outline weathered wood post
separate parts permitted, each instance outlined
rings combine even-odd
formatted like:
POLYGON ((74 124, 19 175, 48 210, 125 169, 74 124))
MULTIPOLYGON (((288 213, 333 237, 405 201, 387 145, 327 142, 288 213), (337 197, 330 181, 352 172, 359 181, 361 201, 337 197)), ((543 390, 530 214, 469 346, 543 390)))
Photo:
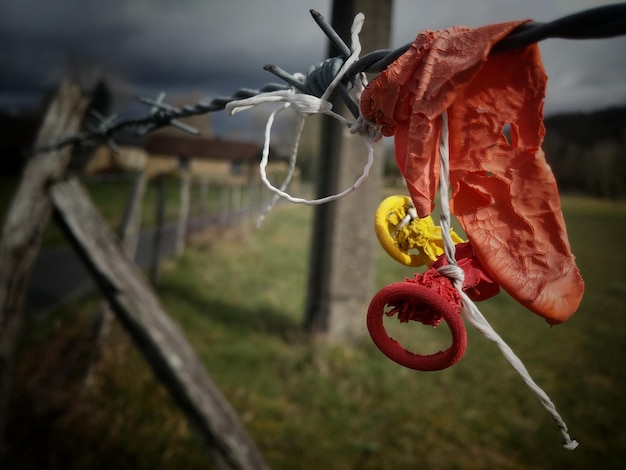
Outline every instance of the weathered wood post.
POLYGON ((165 201, 166 197, 165 193, 166 177, 164 173, 160 173, 155 180, 155 229, 152 242, 152 246, 150 262, 150 279, 153 285, 157 286, 159 275, 159 268, 161 253, 161 248, 165 222, 165 201))
POLYGON ((235 187, 232 183, 228 183, 227 187, 228 189, 228 207, 227 211, 228 215, 227 222, 228 227, 234 226, 236 216, 235 211, 237 206, 236 201, 236 194, 235 187))
MULTIPOLYGON (((374 256, 376 244, 372 221, 379 199, 382 169, 381 145, 376 148, 375 162, 368 179, 359 190, 339 201, 315 208, 305 320, 305 326, 309 331, 343 339, 350 336, 357 336, 365 332, 364 316, 370 300, 374 273, 374 256)), ((319 162, 316 192, 318 198, 337 193, 351 185, 361 173, 367 155, 365 146, 361 139, 349 134, 349 130, 335 120, 325 117, 322 126, 322 143, 319 162)), ((356 13, 363 12, 367 18, 360 37, 364 53, 387 47, 389 42, 392 5, 392 0, 335 0, 333 4, 332 19, 333 26, 343 38, 350 38, 349 30, 356 13)), ((345 114, 345 107, 339 100, 335 100, 334 109, 345 114)), ((328 56, 334 56, 338 54, 331 45, 328 56)))
POLYGON ((176 323, 172 321, 160 303, 156 294, 144 277, 140 269, 122 248, 104 220, 93 206, 88 196, 75 179, 54 184, 50 189, 50 195, 60 224, 81 257, 86 264, 121 323, 128 331, 157 376, 170 392, 191 423, 220 462, 234 469, 265 469, 266 465, 257 449, 240 422, 237 415, 208 374, 176 323))
MULTIPOLYGON (((139 170, 134 173, 132 187, 126 205, 122 221, 118 234, 120 242, 124 250, 132 260, 135 255, 140 235, 142 206, 147 183, 147 177, 145 171, 139 170)), ((87 370, 85 382, 88 387, 92 384, 94 366, 96 365, 101 350, 104 342, 109 333, 113 319, 113 315, 110 309, 108 302, 103 301, 99 309, 95 322, 93 335, 94 339, 93 354, 87 370)))
MULTIPOLYGON (((23 321, 22 310, 26 290, 33 266, 39 251, 43 234, 52 214, 52 207, 46 193, 46 186, 50 180, 58 179, 64 172, 69 162, 72 147, 66 147, 62 149, 44 152, 31 157, 26 166, 20 183, 5 218, 0 245, 0 441, 2 443, 13 371, 15 350, 23 321)), ((63 82, 48 109, 34 144, 35 148, 51 144, 60 138, 73 134, 78 131, 87 103, 78 87, 68 82, 63 82)))
POLYGON ((144 170, 138 170, 134 173, 133 180, 133 185, 126 205, 122 222, 119 231, 119 238, 125 250, 132 259, 135 255, 140 235, 143 200, 145 194, 147 183, 147 176, 144 170))
POLYGON ((220 224, 222 228, 228 226, 229 220, 229 203, 230 199, 229 186, 226 184, 220 184, 218 187, 218 208, 220 216, 220 224))
POLYGON ((187 227, 189 218, 190 206, 191 179, 190 162, 188 157, 179 157, 180 185, 179 209, 178 218, 178 222, 176 234, 176 239, 175 252, 176 256, 180 256, 184 253, 187 235, 187 227))
POLYGON ((246 189, 244 184, 240 184, 238 188, 238 200, 237 220, 236 222, 238 226, 242 226, 245 219, 247 207, 246 194, 246 189))
POLYGON ((199 187, 198 194, 198 199, 199 211, 201 219, 201 226, 203 230, 208 227, 209 205, 209 182, 207 178, 201 178, 198 183, 199 187))

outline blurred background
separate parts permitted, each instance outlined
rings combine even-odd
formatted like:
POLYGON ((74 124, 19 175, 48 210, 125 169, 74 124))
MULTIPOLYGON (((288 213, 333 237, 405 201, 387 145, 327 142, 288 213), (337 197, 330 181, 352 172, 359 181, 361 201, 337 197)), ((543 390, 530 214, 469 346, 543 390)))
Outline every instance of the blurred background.
MULTIPOLYGON (((551 328, 503 293, 480 307, 556 402, 582 446, 572 453, 563 450, 550 419, 494 347, 476 332, 468 331, 470 347, 464 360, 453 368, 434 374, 414 373, 387 360, 359 333, 356 339, 325 341, 302 328, 315 257, 316 214, 312 208, 280 204, 258 229, 253 223, 272 198, 260 183, 257 169, 269 107, 262 106, 232 117, 221 111, 184 120, 202 133, 194 138, 171 127, 143 137, 125 133, 116 138, 117 152, 105 145, 75 150, 69 170, 79 178, 110 228, 120 233, 138 172, 146 175, 136 259, 148 276, 154 273, 154 233, 164 229, 154 282, 159 296, 273 468, 503 468, 620 468, 626 456, 626 435, 623 429, 626 337, 619 323, 625 313, 626 261, 620 235, 626 224, 626 37, 579 41, 551 39, 539 43, 549 79, 544 108, 547 133, 543 147, 559 184, 570 241, 587 287, 579 312, 566 324, 551 328), (185 248, 178 246, 182 223, 185 248)), ((0 6, 0 218, 6 215, 41 120, 62 79, 70 77, 90 96, 92 108, 106 116, 134 117, 150 111, 135 98, 166 94, 166 102, 179 107, 232 94, 241 87, 258 88, 277 79, 262 68, 273 63, 293 74, 325 59, 328 41, 308 13, 313 8, 331 20, 332 1, 187 1, 141 0, 81 1, 3 0, 0 6)), ((46 231, 25 304, 26 322, 20 343, 2 455, 6 468, 209 468, 216 465, 122 327, 115 322, 103 346, 93 346, 101 300, 60 230, 53 223, 46 231)), ((512 1, 475 0, 471 2, 392 0, 389 48, 412 42, 418 32, 458 25, 475 26, 527 18, 544 23, 584 9, 618 2, 583 0, 512 1)), ((312 197, 325 175, 318 164, 324 153, 322 120, 311 118, 302 139, 292 192, 312 197)), ((287 114, 276 123, 269 176, 278 183, 285 175, 296 119, 287 114)), ((369 293, 414 274, 415 270, 398 265, 374 246, 369 293)), ((407 193, 394 162, 391 138, 381 144, 381 184, 374 190, 376 198, 407 193)), ((410 330, 416 348, 445 346, 447 338, 431 337, 431 330, 410 330)), ((345 277, 363 275, 354 261, 345 277)), ((370 215, 363 216, 363 226, 372 233, 370 215)), ((366 16, 364 32, 379 19, 366 16)), ((349 199, 358 207, 359 191, 349 199)))

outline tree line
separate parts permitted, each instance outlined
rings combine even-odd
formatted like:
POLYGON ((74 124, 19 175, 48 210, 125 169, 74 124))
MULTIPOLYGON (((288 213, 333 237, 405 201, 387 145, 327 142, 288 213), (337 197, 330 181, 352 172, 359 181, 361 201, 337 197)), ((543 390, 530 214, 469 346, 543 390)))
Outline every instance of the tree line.
POLYGON ((552 168, 561 191, 612 199, 626 199, 626 106, 623 106, 585 114, 581 113, 552 115, 545 119, 546 135, 543 146, 548 162, 552 168))

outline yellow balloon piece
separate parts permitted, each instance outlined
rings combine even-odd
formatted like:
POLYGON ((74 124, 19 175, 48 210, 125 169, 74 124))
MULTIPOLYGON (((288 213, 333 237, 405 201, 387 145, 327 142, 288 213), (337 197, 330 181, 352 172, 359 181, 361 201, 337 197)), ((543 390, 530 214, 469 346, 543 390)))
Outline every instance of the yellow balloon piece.
MULTIPOLYGON (((385 198, 376 211, 375 220, 375 229, 377 237, 385 251, 393 258, 404 265, 416 267, 424 265, 428 266, 444 252, 441 231, 441 227, 435 225, 430 216, 419 219, 411 201, 410 197, 396 195, 385 198)), ((451 236, 455 244, 464 242, 452 229, 451 236)))

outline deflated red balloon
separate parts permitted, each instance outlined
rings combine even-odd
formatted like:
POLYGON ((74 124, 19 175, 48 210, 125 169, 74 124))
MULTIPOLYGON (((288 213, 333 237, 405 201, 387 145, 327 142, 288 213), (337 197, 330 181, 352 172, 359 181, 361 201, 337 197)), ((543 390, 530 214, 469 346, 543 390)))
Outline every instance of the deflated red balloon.
POLYGON ((420 33, 410 49, 369 85, 362 95, 361 108, 364 117, 379 124, 384 135, 395 135, 396 159, 420 217, 428 216, 433 208, 439 174, 439 142, 442 112, 447 111, 450 135, 450 174, 452 189, 452 211, 460 220, 478 259, 490 276, 518 301, 551 323, 559 323, 570 317, 579 305, 585 287, 570 249, 555 180, 540 147, 545 133, 542 112, 546 78, 537 44, 503 53, 490 54, 491 47, 523 22, 510 22, 474 29, 455 27, 442 31, 420 33))
MULTIPOLYGON (((455 257, 457 264, 464 272, 464 278, 462 290, 474 301, 480 301, 488 299, 496 295, 500 292, 500 287, 489 275, 478 260, 474 252, 470 243, 466 242, 455 245, 455 257)), ((448 264, 445 254, 442 254, 436 261, 431 264, 430 268, 435 269, 448 264)))

